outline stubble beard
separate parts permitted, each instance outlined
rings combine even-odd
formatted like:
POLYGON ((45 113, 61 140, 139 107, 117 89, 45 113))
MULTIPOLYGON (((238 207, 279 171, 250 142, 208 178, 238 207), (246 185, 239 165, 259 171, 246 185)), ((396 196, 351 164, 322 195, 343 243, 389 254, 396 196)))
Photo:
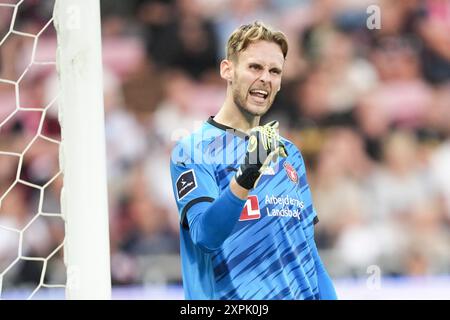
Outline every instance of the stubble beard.
POLYGON ((255 112, 253 111, 247 106, 246 95, 241 93, 238 87, 232 90, 233 100, 234 103, 242 114, 243 114, 247 117, 256 117, 256 116, 260 117, 264 115, 270 108, 273 102, 274 101, 268 101, 268 103, 266 107, 263 111, 259 112, 255 112))

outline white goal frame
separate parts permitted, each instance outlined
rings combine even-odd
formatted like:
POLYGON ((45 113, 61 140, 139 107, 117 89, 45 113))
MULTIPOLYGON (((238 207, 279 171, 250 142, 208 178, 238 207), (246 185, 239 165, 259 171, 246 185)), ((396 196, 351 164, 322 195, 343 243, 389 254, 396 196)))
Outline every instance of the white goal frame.
POLYGON ((111 299, 111 280, 110 261, 105 140, 101 45, 100 6, 99 0, 56 0, 53 16, 58 39, 57 58, 57 67, 59 79, 59 110, 61 130, 60 164, 64 179, 64 185, 61 194, 61 208, 65 223, 66 236, 64 247, 64 258, 67 270, 66 299, 111 299))

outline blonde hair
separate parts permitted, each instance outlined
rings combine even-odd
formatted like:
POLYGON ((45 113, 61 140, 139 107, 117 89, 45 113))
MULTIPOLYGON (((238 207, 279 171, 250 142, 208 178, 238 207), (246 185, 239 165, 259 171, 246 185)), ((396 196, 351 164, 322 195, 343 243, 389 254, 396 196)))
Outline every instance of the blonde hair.
POLYGON ((242 25, 231 34, 228 40, 226 50, 226 58, 229 60, 236 60, 238 53, 244 51, 248 46, 251 43, 262 40, 272 42, 278 44, 283 54, 285 59, 288 51, 288 44, 286 36, 280 31, 275 31, 269 27, 258 21, 256 21, 250 24, 242 25))

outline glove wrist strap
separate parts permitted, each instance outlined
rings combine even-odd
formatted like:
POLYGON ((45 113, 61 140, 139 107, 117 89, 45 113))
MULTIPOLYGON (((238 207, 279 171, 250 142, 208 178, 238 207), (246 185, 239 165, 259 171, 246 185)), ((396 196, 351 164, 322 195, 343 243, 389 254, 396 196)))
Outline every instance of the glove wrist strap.
POLYGON ((248 190, 253 189, 256 181, 257 181, 260 175, 259 169, 256 165, 252 165, 250 166, 246 166, 243 168, 244 166, 241 166, 238 171, 235 177, 236 182, 242 187, 248 190))

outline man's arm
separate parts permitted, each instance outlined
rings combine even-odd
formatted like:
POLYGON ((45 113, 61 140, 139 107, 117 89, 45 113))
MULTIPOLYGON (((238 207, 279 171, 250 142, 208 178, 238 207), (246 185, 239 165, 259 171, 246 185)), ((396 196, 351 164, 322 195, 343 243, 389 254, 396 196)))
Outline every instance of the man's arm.
POLYGON ((243 200, 247 199, 249 192, 249 190, 241 186, 236 182, 235 178, 234 177, 230 183, 230 189, 235 196, 243 200))
POLYGON ((212 204, 208 203, 198 203, 191 208, 189 214, 194 217, 189 223, 192 241, 204 250, 211 251, 219 247, 231 233, 235 225, 238 220, 250 190, 254 188, 259 178, 266 166, 279 155, 286 157, 287 153, 284 145, 280 140, 277 129, 278 125, 278 121, 273 121, 263 126, 258 126, 251 130, 244 163, 241 164, 236 175, 231 181, 229 187, 212 204))
POLYGON ((228 188, 216 199, 211 203, 205 202, 201 202, 193 206, 189 211, 189 216, 195 217, 189 223, 190 234, 193 242, 205 251, 212 251, 218 248, 226 239, 231 233, 239 218, 246 201, 249 190, 245 189, 237 184, 234 177, 228 188))
POLYGON ((337 295, 333 284, 322 262, 317 249, 314 239, 311 239, 310 244, 311 252, 315 263, 318 279, 318 283, 320 298, 322 300, 338 300, 337 295))
MULTIPOLYGON (((279 155, 286 157, 287 155, 284 144, 280 142, 277 130, 278 123, 274 121, 262 127, 256 127, 250 131, 250 141, 248 145, 244 162, 241 165, 237 173, 223 193, 213 198, 209 197, 200 197, 189 203, 185 206, 181 215, 182 223, 184 219, 188 219, 185 227, 189 228, 192 241, 203 250, 208 251, 212 251, 220 247, 232 231, 239 218, 246 201, 249 191, 255 187, 259 178, 266 166, 279 155), (205 201, 196 201, 200 199, 205 201)), ((207 190, 209 186, 215 184, 211 174, 204 174, 202 179, 198 179, 203 185, 203 190, 207 190)), ((197 170, 206 171, 206 168, 198 167, 197 170)), ((196 175, 193 171, 192 175, 196 175)))

